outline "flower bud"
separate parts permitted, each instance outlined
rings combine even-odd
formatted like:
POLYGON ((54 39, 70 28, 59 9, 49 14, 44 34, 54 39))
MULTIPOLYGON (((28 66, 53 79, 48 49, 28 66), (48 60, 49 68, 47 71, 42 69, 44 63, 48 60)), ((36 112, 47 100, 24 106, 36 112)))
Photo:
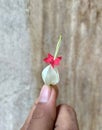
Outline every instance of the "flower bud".
POLYGON ((59 74, 57 68, 54 68, 50 65, 49 65, 43 69, 42 74, 42 78, 45 84, 48 85, 54 85, 58 83, 60 79, 59 78, 59 74))

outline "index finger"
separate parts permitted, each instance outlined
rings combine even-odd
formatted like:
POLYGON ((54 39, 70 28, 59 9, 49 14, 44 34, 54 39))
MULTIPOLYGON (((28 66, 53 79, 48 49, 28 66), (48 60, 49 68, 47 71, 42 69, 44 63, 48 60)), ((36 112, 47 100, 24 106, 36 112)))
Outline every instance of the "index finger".
POLYGON ((72 107, 65 104, 63 105, 58 106, 58 111, 57 118, 55 124, 55 129, 53 130, 79 130, 78 125, 76 114, 72 107))

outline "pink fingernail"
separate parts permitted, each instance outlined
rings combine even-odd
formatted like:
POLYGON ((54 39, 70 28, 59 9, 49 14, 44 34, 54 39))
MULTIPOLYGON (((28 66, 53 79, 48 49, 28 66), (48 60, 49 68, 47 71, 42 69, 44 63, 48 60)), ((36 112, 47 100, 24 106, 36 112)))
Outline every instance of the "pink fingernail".
POLYGON ((48 102, 51 94, 51 87, 50 87, 46 85, 45 84, 41 90, 39 100, 39 102, 46 103, 48 102))

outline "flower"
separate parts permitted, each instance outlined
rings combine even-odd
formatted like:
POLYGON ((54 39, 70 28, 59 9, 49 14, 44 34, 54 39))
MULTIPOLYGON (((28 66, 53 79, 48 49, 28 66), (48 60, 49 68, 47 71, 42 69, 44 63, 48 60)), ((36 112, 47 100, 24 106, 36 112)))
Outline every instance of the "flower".
POLYGON ((60 79, 59 78, 59 74, 57 68, 54 68, 50 65, 49 65, 45 68, 44 69, 42 72, 42 78, 45 84, 48 85, 54 85, 58 83, 60 79))
POLYGON ((49 64, 48 66, 43 69, 42 74, 42 78, 45 84, 48 85, 54 85, 58 83, 60 79, 59 78, 59 74, 57 68, 54 67, 57 66, 58 66, 62 58, 63 57, 57 57, 57 56, 59 49, 62 37, 61 35, 60 35, 56 48, 54 56, 52 56, 49 52, 48 55, 45 59, 44 57, 44 61, 49 64))
POLYGON ((55 65, 59 65, 60 61, 62 58, 63 57, 58 57, 54 59, 54 55, 53 57, 50 53, 48 53, 48 57, 43 59, 45 60, 44 61, 47 63, 52 64, 50 65, 54 68, 55 65))

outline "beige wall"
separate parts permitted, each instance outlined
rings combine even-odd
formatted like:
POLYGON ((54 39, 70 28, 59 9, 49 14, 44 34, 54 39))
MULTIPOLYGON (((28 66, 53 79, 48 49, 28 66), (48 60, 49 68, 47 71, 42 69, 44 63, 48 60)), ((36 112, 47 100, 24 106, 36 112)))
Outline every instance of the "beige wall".
POLYGON ((101 130, 102 128, 102 70, 102 0, 37 0, 30 0, 29 7, 30 9, 28 23, 29 21, 30 33, 32 41, 33 55, 33 62, 34 66, 33 71, 37 78, 38 86, 41 86, 42 83, 39 82, 40 77, 41 79, 40 73, 42 69, 45 65, 41 60, 46 56, 48 52, 54 53, 55 47, 59 34, 61 33, 63 37, 62 45, 60 50, 60 54, 61 54, 63 58, 60 68, 59 67, 61 80, 60 79, 59 87, 60 93, 58 101, 60 103, 68 103, 76 109, 80 126, 80 130, 101 130))

